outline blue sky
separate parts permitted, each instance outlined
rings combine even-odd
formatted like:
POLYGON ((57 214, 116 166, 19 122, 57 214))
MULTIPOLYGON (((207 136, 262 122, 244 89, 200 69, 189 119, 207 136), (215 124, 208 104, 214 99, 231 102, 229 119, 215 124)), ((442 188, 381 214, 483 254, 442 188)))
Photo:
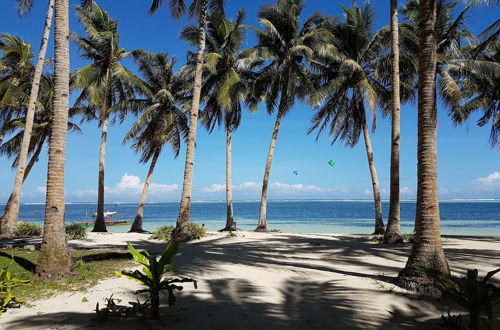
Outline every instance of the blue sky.
MULTIPOLYGON (((371 199, 371 183, 363 141, 351 149, 340 144, 330 145, 331 139, 324 134, 315 142, 315 135, 305 135, 314 111, 307 104, 297 104, 291 113, 283 120, 271 173, 269 198, 276 199, 286 198, 371 199), (326 163, 331 159, 336 160, 334 170, 326 163)), ((444 109, 440 109, 438 138, 440 198, 500 198, 500 151, 489 148, 489 127, 476 127, 477 114, 465 125, 454 127, 444 109)), ((152 51, 164 51, 177 57, 180 66, 185 61, 185 52, 191 47, 177 37, 187 20, 173 21, 165 7, 153 16, 147 16, 150 0, 102 0, 97 2, 119 21, 120 43, 127 50, 141 48, 152 51)), ((244 112, 242 124, 233 139, 233 182, 235 199, 258 199, 269 142, 275 118, 261 109, 256 113, 244 112)), ((99 141, 100 133, 96 123, 81 124, 83 133, 69 135, 68 142, 66 176, 66 198, 67 202, 96 201, 99 141)), ((134 119, 130 117, 123 124, 110 126, 106 159, 106 202, 137 200, 147 171, 147 165, 139 164, 138 158, 128 146, 122 146, 121 141, 134 119)), ((199 126, 195 159, 193 200, 224 200, 225 164, 225 133, 217 129, 210 135, 199 126)), ((401 111, 401 195, 403 199, 414 199, 416 192, 416 146, 417 116, 415 104, 405 104, 401 111)), ((153 201, 178 201, 181 195, 185 149, 176 160, 166 148, 158 162, 148 200, 153 201)), ((12 1, 1 1, 0 33, 18 34, 38 51, 43 21, 46 9, 46 1, 36 0, 33 12, 26 18, 18 18, 12 1)), ((390 158, 390 120, 378 115, 377 129, 372 138, 375 157, 383 198, 388 198, 390 158)), ((45 149, 23 188, 22 202, 43 202, 45 195, 47 157, 45 149)), ((470 29, 476 34, 500 16, 499 7, 480 7, 470 11, 468 20, 470 29)), ((351 1, 309 0, 302 18, 319 9, 323 14, 336 15, 341 13, 340 4, 350 5, 351 1)), ((14 173, 10 168, 11 161, 2 156, 0 160, 0 202, 7 200, 13 183, 14 173)), ((227 0, 227 14, 232 18, 243 3, 248 4, 246 23, 257 26, 256 14, 259 6, 271 1, 243 1, 227 0)), ((372 1, 377 11, 377 28, 387 24, 389 19, 388 1, 372 1)), ((74 8, 79 1, 71 0, 70 29, 81 34, 82 28, 76 17, 74 8)), ((71 65, 74 70, 86 64, 79 56, 78 49, 71 47, 71 65)), ((255 39, 251 32, 245 46, 252 46, 255 39)), ((48 56, 53 56, 50 44, 48 56)), ((126 63, 135 71, 132 62, 126 63)))

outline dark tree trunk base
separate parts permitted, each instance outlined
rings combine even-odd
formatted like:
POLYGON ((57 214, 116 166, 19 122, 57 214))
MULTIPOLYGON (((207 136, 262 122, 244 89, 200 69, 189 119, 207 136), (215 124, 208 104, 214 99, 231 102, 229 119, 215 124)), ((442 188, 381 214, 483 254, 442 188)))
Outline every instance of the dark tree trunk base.
POLYGON ((172 233, 171 236, 171 241, 174 242, 179 242, 181 243, 186 242, 191 240, 191 237, 187 231, 187 226, 185 231, 180 228, 176 227, 172 233))
POLYGON ((39 269, 38 268, 36 273, 37 277, 51 281, 65 280, 73 278, 79 275, 78 274, 78 273, 74 271, 68 271, 59 267, 51 267, 49 268, 39 269))
POLYGON ((391 234, 386 234, 384 237, 384 244, 399 244, 404 243, 403 237, 398 233, 395 233, 391 234))
POLYGON ((222 229, 218 230, 218 232, 231 231, 240 231, 242 230, 234 226, 232 227, 226 227, 222 229))
POLYGON ((383 235, 385 234, 385 230, 382 226, 382 228, 380 227, 376 227, 374 233, 373 231, 372 235, 383 235))
POLYGON ((416 292, 422 295, 432 296, 437 297, 441 296, 441 292, 437 289, 432 280, 427 275, 423 273, 418 271, 412 267, 405 267, 399 274, 396 280, 395 284, 398 286, 410 291, 416 292))
POLYGON ((90 232, 108 232, 106 228, 95 228, 90 232))
POLYGON ((141 228, 135 228, 130 230, 129 229, 128 233, 151 233, 148 231, 146 231, 141 228))
POLYGON ((269 232, 269 229, 268 228, 263 226, 260 226, 256 228, 255 231, 256 232, 269 232))

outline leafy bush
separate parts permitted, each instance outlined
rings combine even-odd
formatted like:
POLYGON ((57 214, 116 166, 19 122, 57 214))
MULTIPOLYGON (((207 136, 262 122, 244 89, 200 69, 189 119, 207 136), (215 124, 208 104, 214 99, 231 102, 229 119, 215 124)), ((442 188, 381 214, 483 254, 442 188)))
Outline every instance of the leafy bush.
MULTIPOLYGON (((171 239, 172 232, 174 231, 174 226, 159 226, 153 233, 150 237, 152 239, 156 239, 168 241, 171 239)), ((188 236, 190 240, 200 239, 206 235, 206 228, 195 223, 190 223, 189 228, 188 236)))
MULTIPOLYGON (((19 279, 14 277, 13 278, 11 273, 7 268, 0 270, 0 317, 8 306, 12 304, 18 303, 22 303, 23 301, 15 297, 12 292, 13 288, 28 284, 31 281, 19 279)), ((11 262, 13 262, 13 258, 11 262)))
POLYGON ((70 224, 65 226, 66 238, 69 239, 81 239, 86 238, 87 234, 87 232, 85 226, 81 224, 75 223, 70 224))
POLYGON ((163 225, 165 226, 160 226, 154 231, 150 237, 150 239, 155 239, 168 241, 171 239, 171 235, 174 229, 174 227, 172 226, 167 226, 163 225))
POLYGON ((189 232, 190 240, 200 239, 206 235, 206 228, 203 224, 203 226, 201 226, 195 223, 190 223, 189 232))
POLYGON ((15 231, 15 235, 19 237, 25 237, 40 236, 42 233, 42 227, 35 223, 29 222, 19 222, 16 227, 15 231))
POLYGON ((448 274, 444 274, 436 270, 424 267, 416 266, 417 269, 425 273, 430 277, 434 279, 435 286, 441 291, 443 299, 457 304, 469 312, 469 323, 468 327, 462 326, 462 320, 461 315, 457 316, 449 316, 447 320, 443 315, 443 319, 448 321, 447 324, 454 324, 455 329, 468 329, 473 330, 478 329, 481 315, 483 312, 491 321, 494 317, 493 313, 494 307, 500 303, 500 289, 495 286, 490 280, 496 273, 500 272, 500 268, 487 273, 483 279, 479 279, 477 269, 472 270, 468 270, 466 276, 458 277, 448 274))
POLYGON ((159 292, 165 290, 168 292, 168 302, 169 306, 175 305, 176 299, 174 290, 182 291, 183 287, 175 284, 179 283, 192 282, 197 289, 196 280, 189 278, 182 278, 168 277, 164 278, 164 275, 169 272, 176 273, 176 268, 172 266, 172 260, 178 251, 179 243, 170 243, 158 261, 155 256, 151 256, 146 250, 143 254, 138 251, 129 243, 127 243, 129 251, 133 255, 134 260, 144 266, 142 271, 136 270, 135 271, 123 270, 116 273, 137 281, 148 287, 146 289, 135 292, 138 293, 148 292, 150 296, 151 310, 151 315, 154 319, 159 317, 159 292))
POLYGON ((409 234, 403 233, 402 236, 404 242, 406 242, 413 243, 414 239, 414 235, 413 234, 409 234))
POLYGON ((231 231, 229 231, 227 236, 230 237, 237 237, 237 234, 235 232, 231 231))

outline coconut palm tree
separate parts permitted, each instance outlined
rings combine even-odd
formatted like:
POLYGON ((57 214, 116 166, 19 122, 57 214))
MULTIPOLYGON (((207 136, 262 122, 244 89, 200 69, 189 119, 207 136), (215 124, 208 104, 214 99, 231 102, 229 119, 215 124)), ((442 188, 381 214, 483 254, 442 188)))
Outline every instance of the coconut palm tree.
POLYGON ((139 66, 139 70, 144 77, 147 88, 152 97, 144 99, 127 100, 120 106, 138 111, 143 111, 125 137, 123 143, 132 142, 134 151, 141 154, 140 163, 146 163, 151 160, 150 165, 140 199, 135 219, 130 232, 144 232, 142 225, 145 204, 154 169, 161 152, 166 144, 170 144, 176 158, 179 153, 182 140, 187 137, 188 127, 186 114, 178 105, 184 102, 184 88, 185 83, 179 75, 174 73, 175 58, 169 59, 167 54, 161 53, 151 53, 143 51, 134 51, 134 58, 139 66))
POLYGON ((481 41, 461 48, 462 57, 448 60, 447 64, 451 75, 459 82, 465 101, 458 109, 453 109, 452 118, 456 124, 460 124, 466 121, 472 112, 482 110, 482 115, 476 123, 480 126, 484 126, 491 120, 490 141, 491 147, 500 147, 500 73, 500 44, 497 39, 500 35, 500 19, 495 22, 478 36, 481 41))
POLYGON ((373 117, 373 130, 375 126, 375 118, 377 103, 381 108, 386 109, 390 93, 379 79, 377 72, 377 60, 384 55, 388 38, 388 27, 384 28, 374 33, 374 11, 370 4, 366 3, 362 8, 354 4, 352 8, 342 7, 344 11, 345 22, 335 20, 331 20, 327 27, 331 31, 332 37, 329 42, 319 46, 317 50, 317 61, 313 64, 318 73, 318 78, 321 84, 311 99, 312 104, 322 104, 312 120, 312 125, 308 133, 318 130, 317 138, 324 129, 328 127, 334 143, 339 137, 349 147, 353 147, 358 143, 361 132, 363 135, 372 182, 375 210, 375 234, 384 234, 384 227, 378 178, 375 165, 367 118, 367 109, 371 110, 373 117))
MULTIPOLYGON (((183 16, 187 11, 190 18, 195 18, 198 22, 198 31, 199 37, 198 50, 196 56, 196 63, 190 113, 189 128, 184 171, 183 189, 180 204, 179 216, 176 223, 176 227, 172 235, 173 240, 180 241, 184 241, 189 239, 188 231, 190 220, 190 206, 192 191, 192 181, 194 161, 195 142, 201 91, 203 65, 205 49, 205 32, 207 20, 207 15, 211 13, 216 14, 223 14, 224 0, 192 0, 190 6, 186 7, 184 0, 170 0, 169 5, 172 16, 177 19, 183 16)), ((161 0, 153 0, 149 13, 153 14, 167 1, 161 0)))
POLYGON ((68 0, 57 0, 55 4, 54 55, 55 55, 54 80, 55 85, 53 102, 52 127, 50 134, 46 200, 43 239, 36 269, 37 274, 42 277, 55 279, 71 272, 72 268, 72 263, 69 249, 66 241, 64 221, 65 206, 64 189, 64 173, 68 119, 69 80, 70 76, 69 53, 69 11, 68 0))
POLYGON ((418 181, 415 226, 415 237, 411 252, 405 267, 398 275, 398 284, 409 289, 424 291, 433 283, 421 272, 416 269, 415 265, 436 269, 444 273, 449 273, 449 267, 442 246, 440 234, 440 221, 438 197, 437 170, 437 157, 436 140, 437 130, 436 97, 437 51, 438 36, 437 7, 438 3, 434 0, 420 0, 418 10, 418 38, 419 42, 418 49, 418 79, 418 151, 417 155, 418 163, 417 169, 418 181))
POLYGON ((258 13, 259 21, 264 28, 256 29, 258 45, 243 52, 242 56, 247 58, 242 60, 243 65, 260 64, 260 69, 253 84, 252 95, 249 96, 251 106, 255 106, 255 102, 263 100, 270 115, 277 108, 277 114, 267 156, 263 180, 259 218, 256 231, 267 231, 267 206, 268 184, 275 147, 282 119, 292 108, 297 98, 305 99, 313 89, 310 73, 307 66, 308 61, 312 59, 313 49, 319 41, 327 35, 327 31, 318 27, 318 23, 322 21, 322 17, 316 13, 308 17, 301 25, 300 16, 304 7, 303 0, 281 0, 275 5, 266 5, 261 7, 258 13))
POLYGON ((390 5, 391 48, 391 73, 392 77, 391 82, 391 159, 390 182, 390 196, 389 213, 387 227, 384 236, 384 243, 391 244, 402 241, 400 225, 400 184, 399 180, 400 136, 400 87, 399 64, 399 40, 398 17, 397 0, 391 0, 390 5))
POLYGON ((79 19, 83 23, 86 37, 75 34, 71 36, 83 53, 82 57, 93 61, 88 65, 75 71, 72 80, 72 88, 81 89, 81 93, 75 102, 74 107, 81 109, 85 108, 89 119, 98 119, 101 130, 101 138, 99 158, 98 193, 97 213, 93 232, 107 232, 104 216, 104 189, 105 157, 109 119, 112 107, 121 101, 135 97, 135 91, 142 88, 142 80, 126 68, 121 62, 131 54, 119 46, 119 35, 117 30, 118 22, 109 17, 108 13, 93 3, 90 8, 79 7, 77 11, 79 19))
MULTIPOLYGON (((2 226, 1 231, 6 235, 13 236, 19 213, 20 200, 22 185, 24 181, 24 175, 30 144, 31 133, 33 125, 33 121, 43 67, 51 28, 54 4, 54 0, 49 0, 40 49, 33 76, 27 109, 25 124, 23 132, 23 137, 20 150, 18 155, 18 159, 16 172, 12 194, 10 199, 9 208, 6 207, 4 213, 0 219, 2 226)), ((23 8, 30 6, 31 2, 22 4, 19 0, 17 1, 20 13, 26 11, 23 8)))
MULTIPOLYGON (((202 85, 202 102, 206 105, 201 113, 201 122, 211 133, 216 126, 223 124, 226 132, 226 226, 220 231, 232 231, 237 230, 233 212, 232 187, 232 134, 238 127, 241 121, 242 109, 242 103, 250 87, 250 77, 253 72, 244 69, 238 65, 242 43, 245 38, 245 31, 247 27, 242 24, 246 13, 240 9, 234 22, 221 15, 213 15, 209 18, 207 27, 206 62, 206 68, 202 85)), ((195 26, 187 26, 181 33, 181 37, 193 44, 198 44, 198 34, 195 26)))
POLYGON ((0 51, 2 55, 0 58, 0 146, 3 141, 6 129, 5 125, 9 122, 11 118, 25 111, 25 106, 28 97, 27 92, 29 89, 31 76, 33 72, 32 58, 33 56, 31 44, 23 41, 20 37, 8 34, 0 34, 0 51))
MULTIPOLYGON (((52 125, 51 126, 50 119, 52 111, 54 88, 54 74, 43 74, 40 83, 40 91, 38 98, 37 107, 34 118, 34 123, 31 135, 28 153, 30 159, 26 166, 23 178, 23 183, 27 178, 31 170, 37 161, 45 144, 48 142, 52 125)), ((7 133, 12 136, 9 140, 4 143, 0 148, 0 154, 14 159, 12 166, 14 168, 18 167, 20 149, 22 144, 24 129, 26 120, 26 116, 13 118, 6 126, 8 127, 7 133)), ((68 121, 68 132, 81 132, 80 128, 74 123, 68 121)), ((11 193, 5 208, 7 210, 13 207, 13 197, 11 193)), ((70 110, 68 116, 70 118, 78 114, 70 110)))

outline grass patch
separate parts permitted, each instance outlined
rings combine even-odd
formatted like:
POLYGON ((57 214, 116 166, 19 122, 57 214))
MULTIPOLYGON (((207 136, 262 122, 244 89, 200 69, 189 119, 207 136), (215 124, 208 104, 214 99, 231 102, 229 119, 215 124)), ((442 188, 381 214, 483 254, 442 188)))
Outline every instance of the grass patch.
POLYGON ((58 293, 67 292, 85 291, 95 285, 101 280, 112 277, 116 277, 115 271, 129 267, 134 266, 132 257, 129 253, 122 250, 73 250, 74 267, 78 275, 70 279, 59 281, 49 281, 35 277, 34 274, 39 251, 34 251, 23 249, 0 249, 0 269, 8 267, 13 276, 20 279, 27 279, 33 282, 29 285, 20 287, 13 289, 14 295, 27 302, 47 298, 58 293), (11 264, 11 255, 14 255, 14 263, 11 264))

